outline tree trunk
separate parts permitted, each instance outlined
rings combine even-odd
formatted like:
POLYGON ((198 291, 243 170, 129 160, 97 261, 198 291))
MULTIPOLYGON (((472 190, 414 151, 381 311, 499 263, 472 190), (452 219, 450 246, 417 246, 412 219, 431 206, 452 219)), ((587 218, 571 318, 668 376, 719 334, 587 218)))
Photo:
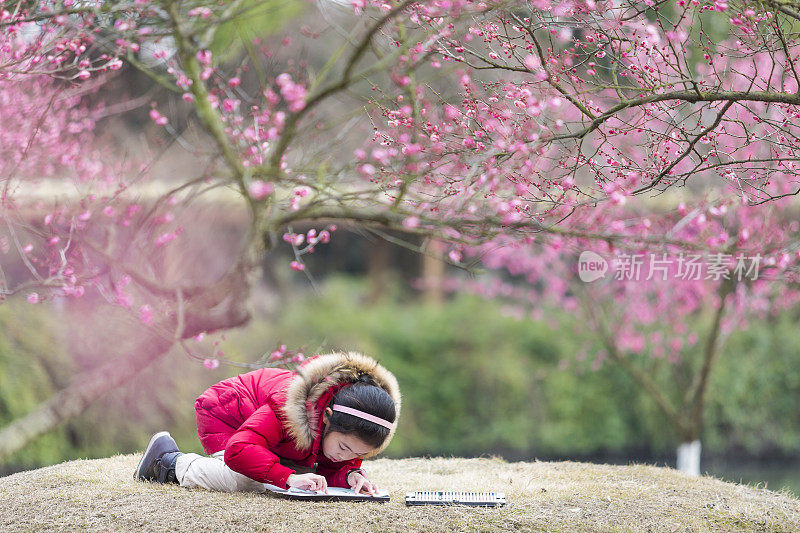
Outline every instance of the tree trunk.
POLYGON ((444 301, 443 283, 444 285, 445 264, 442 258, 445 248, 444 243, 433 238, 427 246, 427 252, 423 256, 423 288, 425 301, 435 304, 440 304, 444 301))
POLYGON ((689 424, 690 432, 682 434, 684 442, 677 448, 677 469, 692 476, 700 476, 701 442, 698 437, 701 435, 704 422, 705 396, 716 357, 720 350, 722 330, 722 321, 726 308, 726 299, 735 289, 735 282, 732 276, 728 279, 723 280, 718 290, 719 298, 719 306, 715 312, 714 319, 706 341, 702 365, 686 394, 682 411, 688 411, 690 420, 689 424))
POLYGON ((700 473, 701 445, 701 440, 694 440, 681 443, 677 449, 677 469, 691 476, 698 477, 700 473))

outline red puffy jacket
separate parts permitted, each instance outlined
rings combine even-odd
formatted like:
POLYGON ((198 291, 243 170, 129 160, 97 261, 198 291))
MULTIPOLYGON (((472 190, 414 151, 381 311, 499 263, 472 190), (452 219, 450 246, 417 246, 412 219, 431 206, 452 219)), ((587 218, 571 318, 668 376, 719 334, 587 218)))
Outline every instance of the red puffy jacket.
POLYGON ((346 476, 349 470, 360 467, 361 458, 343 462, 333 462, 319 452, 324 428, 322 414, 338 390, 355 382, 361 374, 367 374, 393 398, 396 409, 396 419, 384 444, 363 458, 373 457, 386 448, 394 434, 400 414, 401 398, 396 378, 372 358, 356 353, 334 353, 310 358, 303 363, 297 372, 273 368, 264 368, 225 380, 210 387, 195 402, 199 437, 206 453, 212 454, 224 449, 224 461, 230 468, 255 480, 287 488, 286 478, 297 471, 282 464, 281 459, 311 468, 326 478, 329 486, 348 487, 346 476))

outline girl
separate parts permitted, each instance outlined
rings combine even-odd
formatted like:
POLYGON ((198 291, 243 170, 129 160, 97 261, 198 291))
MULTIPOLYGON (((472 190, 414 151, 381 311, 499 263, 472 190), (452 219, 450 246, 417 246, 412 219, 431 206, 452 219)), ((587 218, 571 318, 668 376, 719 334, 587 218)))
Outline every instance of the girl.
POLYGON ((362 459, 373 457, 386 448, 395 433, 400 412, 401 398, 396 378, 372 358, 356 353, 335 353, 308 358, 296 372, 274 368, 265 368, 222 381, 205 391, 195 402, 199 438, 208 457, 181 452, 167 431, 153 435, 135 474, 135 478, 163 483, 177 483, 184 487, 230 492, 235 491, 265 492, 265 482, 286 489, 290 487, 327 491, 328 486, 348 488, 374 495, 377 490, 360 467, 362 459))

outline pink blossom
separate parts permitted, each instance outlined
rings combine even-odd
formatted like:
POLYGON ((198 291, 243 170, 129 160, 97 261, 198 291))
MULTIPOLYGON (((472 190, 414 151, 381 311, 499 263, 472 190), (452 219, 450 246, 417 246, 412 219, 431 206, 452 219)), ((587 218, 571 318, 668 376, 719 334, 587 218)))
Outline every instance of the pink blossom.
POLYGON ((276 350, 275 350, 271 353, 270 360, 273 361, 278 359, 284 356, 287 350, 287 346, 286 345, 282 345, 276 350))
POLYGON ((407 145, 402 148, 402 154, 409 156, 415 155, 422 152, 422 146, 419 144, 414 143, 407 145))
POLYGON ((223 110, 230 113, 235 111, 238 109, 240 102, 238 99, 229 99, 227 98, 223 100, 222 107, 223 110))
POLYGON ((180 72, 176 77, 176 84, 182 89, 186 90, 193 85, 193 80, 192 80, 180 72))
POLYGON ((415 216, 410 216, 406 218, 405 218, 403 222, 403 227, 404 227, 408 229, 413 229, 418 227, 420 222, 420 221, 419 217, 415 216))
POLYGON ((212 53, 208 50, 199 50, 196 55, 197 59, 201 65, 205 66, 209 66, 212 61, 212 53))
POLYGON ((274 191, 274 186, 272 183, 261 180, 253 180, 248 187, 248 191, 251 197, 256 200, 260 200, 273 193, 274 191))
POLYGON ((203 363, 205 368, 209 369, 210 370, 216 369, 219 365, 219 363, 218 359, 216 359, 206 358, 203 363))
POLYGON ((209 18, 211 15, 211 10, 206 7, 196 7, 189 10, 187 14, 191 17, 201 17, 205 19, 209 18))
POLYGON ((524 62, 525 67, 531 71, 535 71, 541 67, 541 62, 538 56, 532 55, 534 54, 530 54, 525 57, 524 62))
POLYGON ((302 85, 294 83, 290 75, 286 73, 282 73, 277 77, 276 81, 280 89, 281 94, 289 104, 289 109, 293 112, 297 112, 303 109, 305 105, 306 89, 302 85))
POLYGON ((168 243, 177 238, 178 234, 175 232, 165 232, 160 235, 153 243, 157 246, 162 246, 168 243))
POLYGON ((210 9, 206 7, 195 7, 197 8, 190 9, 187 14, 191 17, 195 17, 199 16, 204 19, 208 19, 212 13, 210 9))
POLYGON ((375 167, 368 163, 358 166, 359 174, 364 177, 370 177, 374 175, 376 171, 375 167))
POLYGON ((168 212, 164 214, 159 216, 158 216, 154 219, 154 223, 158 225, 168 223, 173 221, 174 220, 174 216, 172 213, 168 212))
POLYGON ((292 261, 290 264, 291 269, 297 271, 303 271, 305 270, 305 266, 304 264, 297 261, 292 261))
POLYGON ((353 8, 356 15, 360 15, 362 11, 366 6, 367 4, 367 0, 351 0, 350 3, 353 8))
POLYGON ((154 314, 152 308, 147 304, 145 304, 139 307, 139 317, 142 322, 146 324, 152 324, 154 314))
POLYGON ((444 112, 447 119, 452 121, 457 119, 462 116, 459 110, 454 106, 447 103, 444 107, 444 112))
POLYGON ((78 298, 82 297, 85 292, 85 287, 78 285, 73 286, 67 285, 62 288, 62 293, 66 296, 72 296, 78 298))
POLYGON ((159 111, 155 109, 151 109, 149 113, 150 118, 158 125, 160 126, 167 125, 168 121, 167 117, 163 116, 159 111))
POLYGON ((27 301, 32 304, 35 304, 39 302, 39 297, 38 293, 34 292, 30 293, 29 293, 27 297, 27 301))
POLYGON ((131 308, 133 301, 132 296, 126 293, 120 291, 115 294, 116 299, 116 303, 122 307, 127 308, 131 308))
POLYGON ((296 187, 293 191, 294 195, 302 198, 308 196, 311 192, 311 188, 307 186, 299 186, 301 187, 296 187))

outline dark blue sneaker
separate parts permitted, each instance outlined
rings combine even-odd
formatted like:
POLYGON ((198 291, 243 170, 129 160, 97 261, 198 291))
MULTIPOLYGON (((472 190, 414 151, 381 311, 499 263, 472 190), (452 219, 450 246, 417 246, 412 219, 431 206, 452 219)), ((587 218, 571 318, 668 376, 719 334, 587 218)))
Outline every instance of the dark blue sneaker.
POLYGON ((144 481, 155 481, 161 483, 178 483, 175 472, 175 465, 178 457, 183 454, 179 451, 176 443, 167 431, 153 434, 134 475, 134 479, 138 479, 144 481))

